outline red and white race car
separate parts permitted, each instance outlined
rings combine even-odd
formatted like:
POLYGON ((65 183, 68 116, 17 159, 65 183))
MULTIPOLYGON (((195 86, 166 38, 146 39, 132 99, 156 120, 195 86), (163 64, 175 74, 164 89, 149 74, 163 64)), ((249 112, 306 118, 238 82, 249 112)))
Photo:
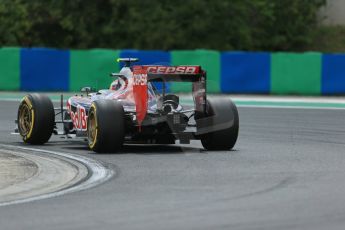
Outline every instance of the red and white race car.
POLYGON ((54 108, 52 102, 46 95, 33 93, 25 96, 19 105, 17 121, 18 126, 17 130, 27 144, 43 144, 49 140, 52 134, 73 136, 87 138, 89 148, 96 152, 114 152, 119 151, 124 143, 174 144, 177 139, 181 143, 188 143, 193 139, 201 140, 203 147, 208 150, 231 150, 237 141, 239 126, 239 119, 236 105, 229 99, 219 99, 215 100, 207 99, 206 92, 206 72, 199 66, 169 66, 147 65, 132 65, 133 62, 138 62, 137 58, 124 58, 118 60, 125 64, 119 73, 110 74, 116 78, 111 84, 109 89, 105 89, 93 92, 90 87, 83 87, 82 92, 86 95, 72 96, 67 101, 67 106, 63 107, 63 97, 61 96, 61 108, 54 108), (166 93, 167 82, 192 82, 191 90, 194 103, 189 105, 181 105, 179 95, 166 93), (155 87, 158 83, 161 87, 160 91, 155 87), (58 126, 64 127, 59 129, 58 126))

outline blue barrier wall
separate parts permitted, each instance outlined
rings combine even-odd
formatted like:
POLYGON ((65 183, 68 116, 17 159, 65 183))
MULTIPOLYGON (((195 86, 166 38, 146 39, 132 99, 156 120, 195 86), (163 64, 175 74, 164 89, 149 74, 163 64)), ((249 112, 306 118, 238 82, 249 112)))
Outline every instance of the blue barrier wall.
POLYGON ((20 89, 26 91, 69 91, 69 70, 70 56, 69 51, 51 49, 41 48, 22 48, 20 54, 20 89))
MULTIPOLYGON (((170 52, 160 51, 151 51, 131 50, 122 50, 120 53, 120 57, 123 58, 128 58, 132 57, 139 58, 140 61, 134 64, 143 65, 170 65, 171 63, 171 56, 170 52)), ((155 87, 159 90, 161 90, 162 86, 162 84, 157 82, 156 84, 155 82, 155 87)), ((170 83, 166 83, 166 91, 169 92, 170 90, 170 83)))
POLYGON ((268 53, 235 52, 223 52, 221 55, 221 82, 220 84, 222 93, 270 93, 270 54, 268 53))
POLYGON ((344 94, 345 92, 345 54, 324 54, 322 58, 322 84, 321 82, 322 90, 322 94, 326 95, 331 94, 344 94))

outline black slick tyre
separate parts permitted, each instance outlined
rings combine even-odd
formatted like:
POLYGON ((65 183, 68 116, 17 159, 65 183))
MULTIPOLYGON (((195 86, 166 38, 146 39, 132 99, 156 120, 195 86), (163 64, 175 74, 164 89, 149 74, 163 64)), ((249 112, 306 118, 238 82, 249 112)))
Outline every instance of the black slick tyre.
POLYGON ((219 99, 215 100, 207 100, 207 116, 204 123, 204 133, 200 136, 201 142, 203 146, 206 150, 231 150, 234 146, 236 142, 238 137, 239 127, 239 117, 236 105, 229 99, 219 99))
POLYGON ((24 97, 21 102, 18 109, 17 119, 18 123, 18 130, 24 142, 29 144, 40 145, 46 143, 50 138, 53 132, 55 124, 55 116, 54 107, 52 101, 45 95, 39 94, 33 93, 35 94, 29 94, 24 97))
POLYGON ((88 144, 90 149, 98 153, 102 153, 107 152, 111 153, 118 152, 121 148, 123 144, 124 140, 125 131, 124 110, 122 105, 116 101, 112 100, 99 100, 93 102, 89 111, 88 118, 88 125, 87 129, 88 137, 88 144))

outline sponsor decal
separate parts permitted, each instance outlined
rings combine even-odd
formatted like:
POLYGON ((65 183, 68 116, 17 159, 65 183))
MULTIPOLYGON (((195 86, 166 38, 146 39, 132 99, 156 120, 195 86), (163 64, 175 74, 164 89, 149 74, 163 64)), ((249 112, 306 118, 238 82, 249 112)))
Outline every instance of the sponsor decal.
POLYGON ((147 75, 145 72, 144 74, 142 73, 138 74, 135 74, 134 79, 134 80, 133 84, 137 86, 146 86, 147 84, 147 75))
POLYGON ((147 77, 147 67, 139 66, 133 66, 133 76, 134 80, 133 85, 133 94, 136 107, 136 113, 137 121, 139 126, 139 130, 141 130, 141 125, 143 121, 145 118, 147 111, 148 96, 147 77))
POLYGON ((200 66, 147 66, 147 73, 158 74, 196 74, 200 73, 200 66))
POLYGON ((88 116, 86 114, 86 109, 82 106, 78 105, 75 112, 72 111, 72 107, 68 99, 67 103, 67 107, 68 111, 70 114, 72 122, 73 122, 74 128, 80 131, 86 131, 87 129, 87 120, 88 116))

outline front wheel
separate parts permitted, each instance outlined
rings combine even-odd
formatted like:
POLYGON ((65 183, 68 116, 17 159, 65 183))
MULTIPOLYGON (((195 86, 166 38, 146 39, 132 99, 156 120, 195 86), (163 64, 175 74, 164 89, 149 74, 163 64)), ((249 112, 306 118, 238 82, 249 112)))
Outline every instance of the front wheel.
POLYGON ((53 104, 51 100, 45 95, 37 94, 27 94, 22 100, 19 106, 17 115, 18 127, 19 134, 21 135, 24 142, 31 144, 37 144, 37 145, 46 143, 50 138, 53 132, 55 124, 55 114, 53 104))
MULTIPOLYGON (((236 105, 232 101, 228 99, 219 99, 215 100, 207 100, 207 116, 204 120, 204 128, 203 126, 204 133, 200 136, 201 142, 203 146, 206 150, 229 150, 233 148, 236 142, 238 137, 239 127, 239 117, 236 105)), ((203 123, 198 121, 197 121, 197 123, 203 123)))
POLYGON ((93 102, 89 111, 88 118, 88 125, 87 129, 88 137, 88 144, 90 149, 94 151, 99 153, 104 152, 118 152, 121 148, 123 144, 124 140, 125 129, 124 118, 124 110, 122 105, 116 101, 110 100, 99 100, 93 102))

